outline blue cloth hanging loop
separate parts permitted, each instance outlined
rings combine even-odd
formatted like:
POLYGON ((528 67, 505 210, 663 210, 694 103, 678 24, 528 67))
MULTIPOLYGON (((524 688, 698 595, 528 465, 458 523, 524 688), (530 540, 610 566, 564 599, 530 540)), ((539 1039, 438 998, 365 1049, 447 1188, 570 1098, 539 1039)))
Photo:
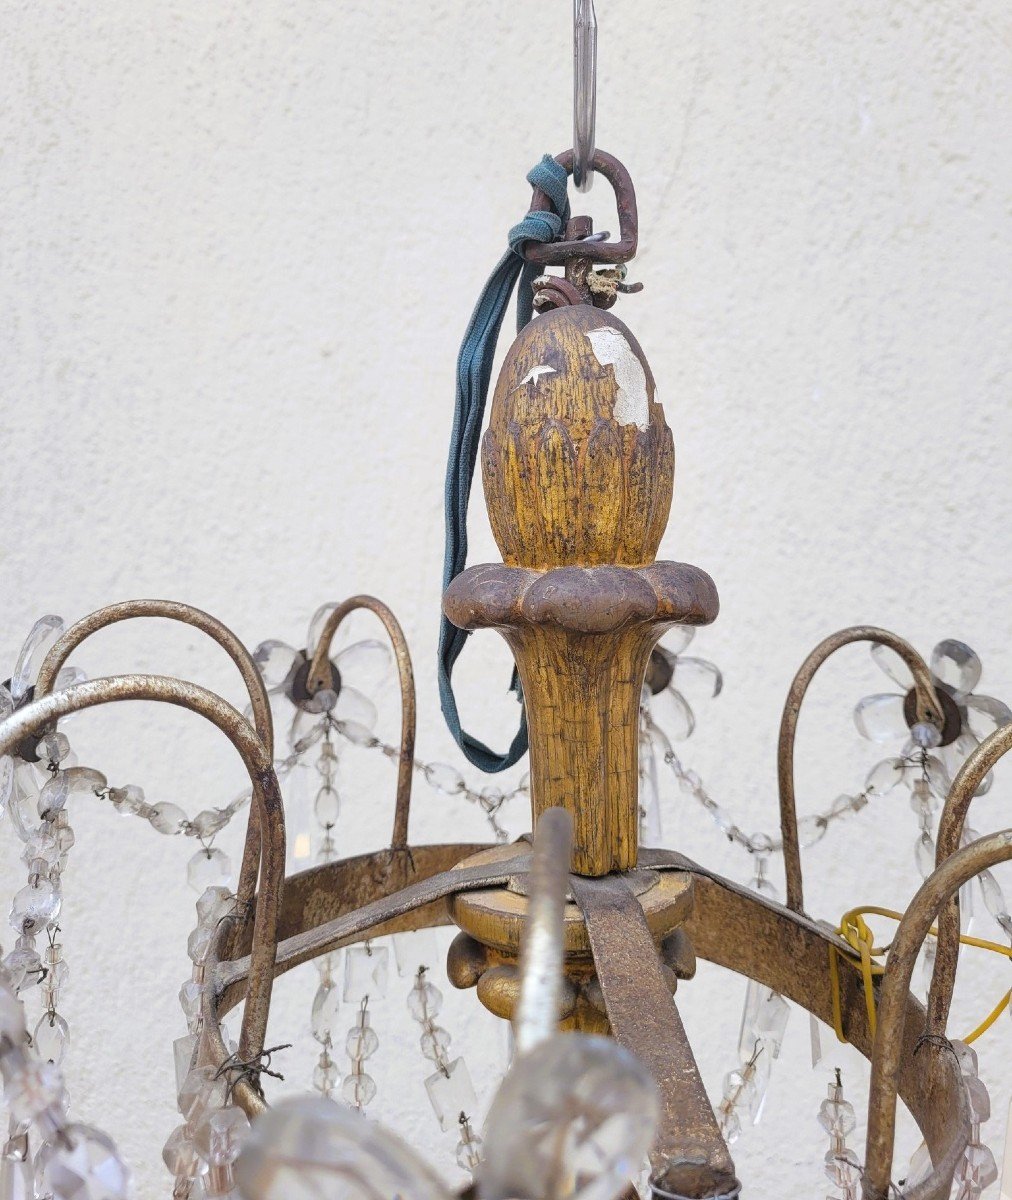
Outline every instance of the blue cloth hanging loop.
MULTIPOLYGON (((467 554, 467 515, 495 350, 507 306, 519 278, 520 284, 517 297, 517 331, 521 330, 533 317, 533 294, 531 284, 541 269, 523 260, 522 243, 529 241, 550 242, 559 237, 569 217, 568 173, 548 154, 527 174, 527 181, 547 195, 553 210, 531 212, 508 232, 508 249, 491 274, 477 302, 464 335, 457 362, 455 407, 445 480, 445 545, 443 590, 465 569, 467 554)), ((484 772, 495 773, 514 765, 528 749, 526 717, 521 708, 520 726, 507 752, 499 755, 462 728, 452 682, 452 670, 471 632, 457 628, 444 616, 441 621, 438 654, 438 676, 441 707, 449 730, 470 762, 484 772)), ((520 695, 515 672, 512 687, 520 695)))

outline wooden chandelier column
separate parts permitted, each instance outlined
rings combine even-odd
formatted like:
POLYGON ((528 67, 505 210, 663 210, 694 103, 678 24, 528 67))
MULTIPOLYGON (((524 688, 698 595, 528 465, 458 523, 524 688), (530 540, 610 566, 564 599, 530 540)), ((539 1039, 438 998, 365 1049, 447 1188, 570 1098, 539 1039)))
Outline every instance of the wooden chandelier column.
POLYGON ((529 323, 509 350, 497 383, 481 455, 488 516, 504 563, 472 567, 455 579, 444 596, 444 612, 461 629, 496 628, 516 656, 530 733, 530 773, 533 820, 550 807, 565 807, 573 816, 573 873, 594 876, 635 868, 638 848, 638 710, 649 653, 671 624, 708 624, 719 609, 714 583, 705 572, 685 564, 654 561, 671 505, 675 453, 649 366, 638 343, 621 320, 589 304, 558 308, 529 323))

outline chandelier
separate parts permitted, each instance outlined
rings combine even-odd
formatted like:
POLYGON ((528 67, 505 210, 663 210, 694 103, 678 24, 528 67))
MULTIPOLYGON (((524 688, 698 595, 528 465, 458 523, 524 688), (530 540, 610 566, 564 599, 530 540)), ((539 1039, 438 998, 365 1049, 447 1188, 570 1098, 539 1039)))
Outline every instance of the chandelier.
POLYGON ((25 875, 11 888, 10 929, 0 964, 0 1063, 5 1117, 0 1200, 119 1200, 131 1194, 130 1172, 99 1112, 77 1112, 67 1100, 73 1057, 61 1000, 69 975, 60 920, 76 809, 96 799, 186 845, 185 874, 198 898, 173 1047, 179 1122, 164 1145, 165 1192, 178 1200, 441 1200, 455 1193, 485 1200, 734 1200, 741 1190, 733 1148, 759 1124, 792 1009, 807 1012, 826 1095, 798 1144, 824 1165, 829 1200, 974 1199, 998 1177, 975 1046, 1009 1004, 1009 993, 960 1041, 948 1024, 961 944, 1012 958, 1012 914, 992 868, 1012 857, 1012 830, 979 837, 968 823, 971 802, 991 789, 996 762, 1012 745, 1012 710, 980 690, 981 660, 963 641, 943 639, 925 660, 905 639, 877 626, 849 627, 824 639, 802 664, 785 699, 778 748, 779 829, 748 834, 674 748, 693 734, 697 707, 722 691, 720 668, 689 651, 695 630, 717 618, 717 588, 699 567, 656 559, 674 493, 674 447, 646 357, 629 327, 610 310, 637 287, 626 278, 638 241, 635 189, 623 164, 594 146, 596 25, 590 0, 576 0, 574 147, 532 170, 533 201, 475 309, 458 362, 456 415, 447 472, 447 555, 439 670, 443 712, 469 766, 421 760, 416 754, 413 663, 399 621, 382 601, 364 594, 318 608, 301 648, 270 638, 251 651, 219 620, 182 602, 142 600, 113 604, 69 625, 49 614, 36 621, 0 690, 0 802, 6 833, 20 842, 25 875), (138 699, 174 705, 198 714, 234 746, 250 780, 232 801, 191 813, 78 761, 61 723, 83 709, 138 699), (826 923, 805 910, 801 853, 890 794, 909 797, 912 857, 922 882, 904 912, 866 906, 826 923), (816 815, 797 818, 794 776, 794 733, 811 680, 836 650, 862 642, 890 682, 853 709, 858 733, 883 750, 862 784, 816 815), (84 640, 117 622, 156 618, 192 626, 227 652, 249 697, 244 713, 196 683, 150 673, 85 678, 72 659, 84 640), (398 978, 425 1068, 425 1094, 452 1161, 430 1161, 382 1122, 382 1095, 369 1069, 382 1037, 373 1016, 398 978), (462 728, 451 674, 472 630, 500 633, 515 658, 518 729, 507 752, 495 753, 462 728), (745 977, 739 1044, 718 1092, 707 1093, 677 1009, 676 990, 693 979, 698 957, 745 977), (512 1050, 488 1113, 481 1113, 467 1063, 440 1022, 443 966, 418 950, 420 931, 453 925, 444 976, 512 1028, 512 1050), (350 746, 389 760, 396 772, 390 844, 354 858, 340 854, 341 770, 350 746), (319 1051, 305 1094, 268 1104, 286 1047, 267 1044, 274 979, 310 962, 319 976, 307 1023, 319 1051), (668 776, 743 856, 749 879, 737 883, 687 858, 662 830, 660 793, 668 776), (485 814, 488 840, 416 845, 408 835, 414 785, 485 814), (486 506, 502 562, 467 567, 466 516, 479 452, 486 506), (613 187, 620 230, 615 239, 569 211, 567 179, 586 190, 596 175, 613 187), (859 1135, 851 1081, 829 1066, 822 1049, 838 1038, 869 1059, 867 1128, 859 1135), (379 735, 374 684, 394 666, 402 720, 397 742, 379 735), (499 328, 516 281, 520 319, 483 422, 499 328), (903 1102, 924 1138, 909 1164, 894 1154, 898 1103, 903 1102), (234 818, 247 821, 241 860, 233 863, 216 840, 234 818), (502 814, 529 803, 533 834, 509 841, 502 814), (380 622, 386 637, 349 638, 349 617, 363 610, 380 622), (509 789, 493 778, 527 754, 528 772, 509 789), (787 888, 781 897, 772 864, 782 859, 787 888))

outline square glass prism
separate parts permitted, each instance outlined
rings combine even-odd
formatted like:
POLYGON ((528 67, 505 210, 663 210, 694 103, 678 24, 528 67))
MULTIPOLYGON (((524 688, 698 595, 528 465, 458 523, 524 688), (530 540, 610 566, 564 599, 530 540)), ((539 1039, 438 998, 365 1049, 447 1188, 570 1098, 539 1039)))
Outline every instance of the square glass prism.
POLYGON ((387 945, 366 943, 348 948, 345 957, 345 972, 342 998, 347 1003, 360 1004, 366 996, 376 1000, 386 994, 389 969, 389 951, 387 945))
POLYGON ((446 1132, 456 1130, 462 1113, 473 1119, 477 1102, 472 1082, 466 1064, 462 1058, 457 1058, 448 1064, 446 1072, 439 1070, 425 1080, 426 1091, 442 1130, 446 1132))

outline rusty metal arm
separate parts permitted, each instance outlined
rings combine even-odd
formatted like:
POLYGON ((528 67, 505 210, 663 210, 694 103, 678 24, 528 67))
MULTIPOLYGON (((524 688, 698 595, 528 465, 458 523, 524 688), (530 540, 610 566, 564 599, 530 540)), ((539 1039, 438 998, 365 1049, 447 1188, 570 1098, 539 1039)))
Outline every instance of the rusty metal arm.
MULTIPOLYGON (((902 1056, 907 996, 917 955, 939 911, 956 891, 981 871, 1012 858, 1012 829, 984 837, 947 857, 919 889, 900 922, 891 946, 879 991, 877 1025, 872 1060, 866 1157, 863 1187, 866 1200, 885 1200, 889 1193, 895 1137, 896 1103, 902 1056)), ((937 1164, 931 1178, 906 1194, 912 1200, 935 1193, 939 1184, 939 1168, 937 1164)), ((941 1168, 950 1170, 953 1164, 943 1163, 941 1168)), ((965 1131, 959 1136, 965 1146, 965 1131)))
MULTIPOLYGON (((997 761, 1012 748, 1012 726, 1006 726, 993 733, 973 751, 964 763, 949 791, 939 821, 936 846, 936 867, 940 866, 959 848, 968 809, 978 787, 997 761)), ((928 999, 928 1033, 944 1035, 954 986, 959 950, 960 919, 958 889, 939 912, 936 956, 928 999)))
POLYGON ((92 680, 31 702, 0 723, 0 755, 10 753, 28 736, 75 712, 111 702, 138 700, 169 703, 200 714, 226 735, 238 752, 250 777, 263 831, 262 883, 256 898, 256 920, 240 1040, 240 1056, 245 1059, 255 1058, 263 1049, 272 987, 278 914, 283 892, 285 856, 285 831, 283 806, 271 756, 251 725, 238 712, 217 695, 194 684, 164 677, 134 674, 92 680))
POLYGON ((815 673, 835 651, 848 644, 865 641, 885 645, 901 657, 912 673, 917 694, 917 719, 942 728, 942 711, 927 664, 908 642, 887 630, 871 626, 855 626, 840 631, 823 640, 807 657, 793 680, 787 696, 781 722, 778 746, 778 781, 782 839, 786 878, 786 906, 796 912, 803 912, 803 883, 797 822, 794 771, 794 751, 797 723, 802 702, 815 673))
MULTIPOLYGON (((175 601, 139 599, 106 606, 92 613, 70 626, 52 647, 41 665, 35 688, 35 699, 50 694, 59 672, 73 651, 95 632, 124 620, 139 618, 162 618, 186 624, 206 634, 225 650, 240 672, 249 696, 256 730, 268 753, 273 757, 273 723, 266 686, 253 658, 234 632, 213 616, 192 606, 175 601)), ((260 858, 259 802, 251 805, 237 890, 239 904, 250 904, 254 894, 260 858)))
POLYGON ((521 981, 519 1002, 514 1024, 517 1051, 522 1054, 554 1034, 558 1028, 563 978, 563 928, 572 838, 572 817, 566 809, 552 808, 542 814, 535 833, 532 871, 529 883, 530 902, 520 948, 521 981))
POLYGON ((331 613, 322 630, 312 658, 307 685, 310 693, 328 685, 330 677, 328 667, 330 646, 339 626, 351 612, 362 609, 372 612, 383 624, 394 650, 400 683, 402 719, 395 812, 391 848, 399 851, 408 846, 408 828, 414 755, 416 720, 416 703, 414 677, 408 646, 402 628, 391 610, 377 598, 363 594, 348 598, 331 613))

